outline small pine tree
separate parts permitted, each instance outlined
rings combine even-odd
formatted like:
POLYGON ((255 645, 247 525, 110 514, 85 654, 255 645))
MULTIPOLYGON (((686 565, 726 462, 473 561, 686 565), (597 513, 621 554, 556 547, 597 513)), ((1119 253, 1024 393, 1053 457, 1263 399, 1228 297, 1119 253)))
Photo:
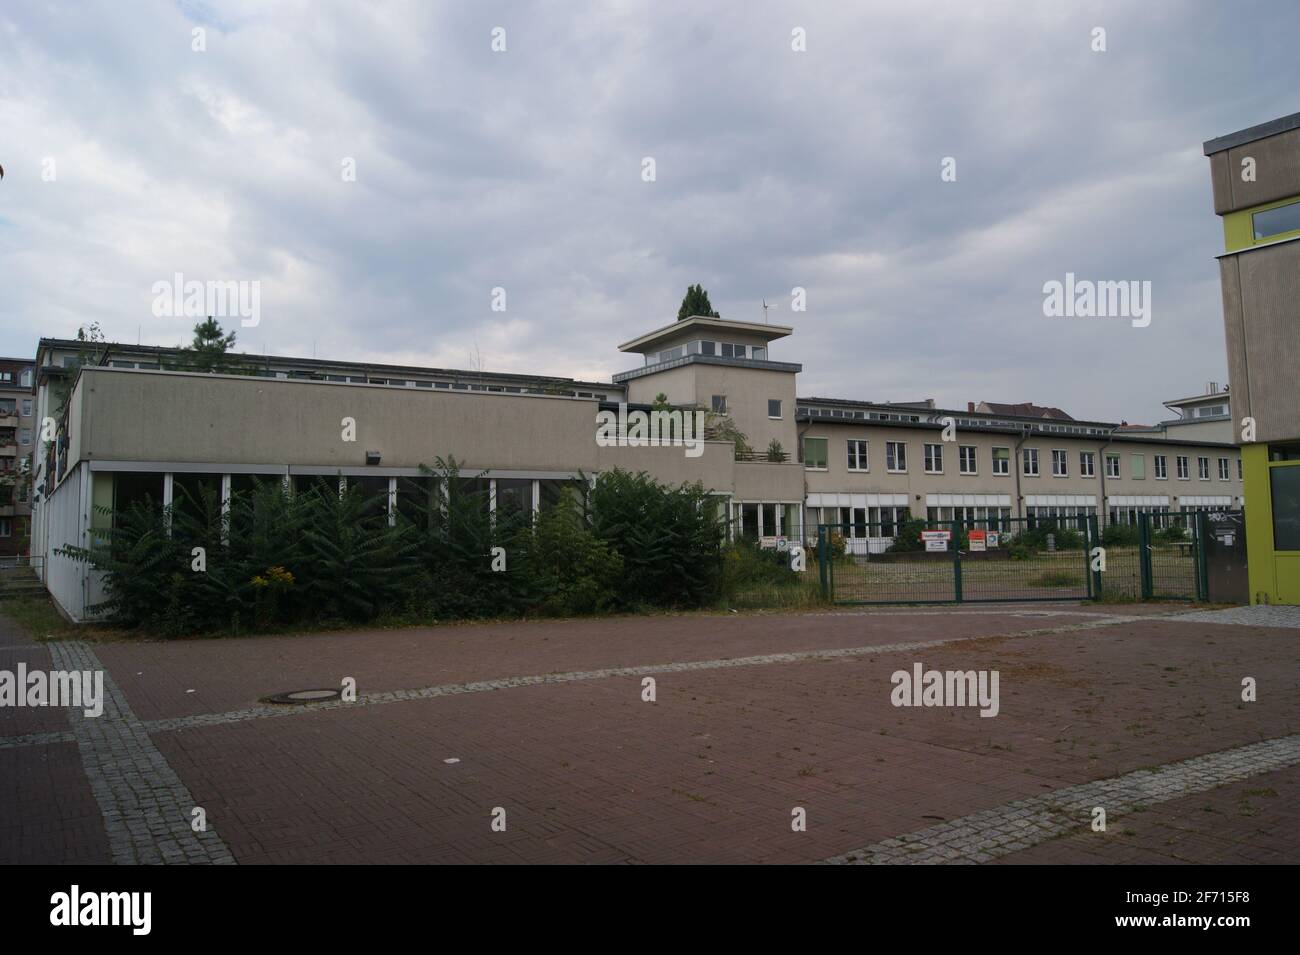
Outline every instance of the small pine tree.
POLYGON ((677 320, 681 321, 692 316, 699 316, 719 318, 719 313, 713 310, 707 291, 703 289, 702 285, 697 284, 689 287, 679 309, 677 320))
POLYGON ((219 323, 210 315, 204 322, 197 324, 194 328, 194 338, 188 350, 191 354, 191 360, 194 370, 210 372, 218 372, 224 369, 226 353, 235 344, 236 332, 225 334, 219 323))

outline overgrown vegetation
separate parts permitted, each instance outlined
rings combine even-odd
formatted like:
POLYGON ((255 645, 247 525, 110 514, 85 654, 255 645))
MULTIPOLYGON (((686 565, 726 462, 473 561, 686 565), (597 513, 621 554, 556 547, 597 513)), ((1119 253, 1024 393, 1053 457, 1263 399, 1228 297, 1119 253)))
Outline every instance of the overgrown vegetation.
POLYGON ((354 483, 340 494, 336 478, 324 478, 291 494, 277 479, 233 492, 225 509, 216 488, 205 487, 192 495, 178 483, 176 500, 166 508, 146 499, 119 513, 97 511, 95 542, 88 548, 67 547, 63 552, 103 572, 107 598, 98 609, 110 623, 165 636, 259 631, 368 622, 423 623, 437 620, 538 615, 562 616, 653 609, 687 609, 714 605, 752 580, 752 571, 724 574, 725 526, 714 500, 699 483, 668 487, 639 472, 605 471, 591 485, 579 479, 534 519, 530 509, 508 507, 502 500, 491 514, 486 480, 461 478, 456 461, 440 461, 388 517, 387 494, 354 483))

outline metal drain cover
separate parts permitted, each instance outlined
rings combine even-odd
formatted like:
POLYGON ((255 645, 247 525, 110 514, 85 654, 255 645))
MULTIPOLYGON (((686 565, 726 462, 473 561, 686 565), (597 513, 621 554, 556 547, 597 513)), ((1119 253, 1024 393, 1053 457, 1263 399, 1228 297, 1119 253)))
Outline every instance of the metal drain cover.
POLYGON ((285 692, 268 697, 265 702, 276 704, 307 704, 323 702, 341 698, 342 693, 341 689, 305 689, 285 692))

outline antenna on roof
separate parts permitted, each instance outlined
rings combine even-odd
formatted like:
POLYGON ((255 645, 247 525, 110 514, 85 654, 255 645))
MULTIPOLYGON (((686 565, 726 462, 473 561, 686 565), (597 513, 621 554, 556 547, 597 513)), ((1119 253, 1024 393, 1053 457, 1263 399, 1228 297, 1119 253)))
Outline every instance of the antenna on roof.
POLYGON ((769 305, 763 297, 762 306, 764 318, 764 323, 768 324, 768 308, 780 307, 777 304, 769 305))

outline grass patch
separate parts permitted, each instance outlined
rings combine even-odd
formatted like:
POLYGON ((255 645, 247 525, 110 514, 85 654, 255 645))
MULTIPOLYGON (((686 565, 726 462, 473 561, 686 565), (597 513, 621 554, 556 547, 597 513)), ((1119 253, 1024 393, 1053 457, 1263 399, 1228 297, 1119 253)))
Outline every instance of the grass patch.
POLYGON ((84 637, 88 628, 81 625, 70 623, 59 614, 48 596, 33 596, 9 599, 0 605, 0 613, 12 620, 34 641, 74 639, 84 637))
POLYGON ((1079 574, 1060 570, 1050 570, 1028 579, 1029 586, 1048 588, 1058 588, 1080 586, 1082 582, 1079 574))

